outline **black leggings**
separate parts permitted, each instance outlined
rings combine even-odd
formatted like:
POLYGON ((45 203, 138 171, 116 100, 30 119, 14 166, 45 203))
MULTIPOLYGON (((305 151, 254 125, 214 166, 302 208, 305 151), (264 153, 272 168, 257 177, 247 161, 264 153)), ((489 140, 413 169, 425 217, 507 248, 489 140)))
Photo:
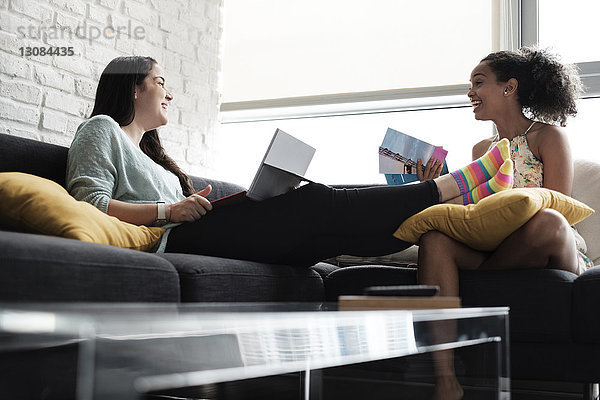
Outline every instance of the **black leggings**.
POLYGON ((389 254, 406 249, 410 244, 395 238, 392 234, 405 219, 440 201, 437 186, 432 180, 421 183, 401 186, 387 186, 352 189, 336 189, 320 184, 308 184, 285 194, 260 202, 248 201, 244 203, 215 209, 197 221, 180 225, 172 229, 167 241, 166 252, 188 253, 292 265, 312 265, 324 259, 343 254, 362 256, 373 256, 389 254))

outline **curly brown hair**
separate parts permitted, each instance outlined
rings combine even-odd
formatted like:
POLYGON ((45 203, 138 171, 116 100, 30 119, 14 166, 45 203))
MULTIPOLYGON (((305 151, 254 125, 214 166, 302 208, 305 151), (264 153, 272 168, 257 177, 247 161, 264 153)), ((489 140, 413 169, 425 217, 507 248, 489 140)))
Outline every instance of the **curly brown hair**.
POLYGON ((543 122, 552 124, 557 123, 564 127, 568 117, 577 115, 577 108, 576 101, 584 90, 576 66, 561 63, 558 56, 545 49, 525 47, 517 51, 501 51, 492 53, 480 61, 487 63, 495 73, 499 82, 505 82, 514 77, 518 82, 517 95, 523 110, 530 118, 543 122))

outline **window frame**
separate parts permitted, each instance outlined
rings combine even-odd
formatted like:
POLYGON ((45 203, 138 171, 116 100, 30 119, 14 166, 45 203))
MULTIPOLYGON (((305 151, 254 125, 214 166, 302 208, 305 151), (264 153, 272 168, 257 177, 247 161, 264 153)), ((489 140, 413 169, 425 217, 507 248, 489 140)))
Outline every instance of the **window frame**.
MULTIPOLYGON (((225 102, 220 105, 220 123, 235 123, 268 120, 376 113, 462 107, 471 107, 466 94, 469 88, 468 83, 444 86, 412 88, 352 93, 344 93, 237 102, 225 102)), ((516 50, 521 47, 536 45, 539 40, 539 0, 495 0, 494 13, 492 17, 496 36, 493 45, 494 49, 516 50)), ((577 63, 585 90, 583 98, 600 97, 600 61, 577 63)))
MULTIPOLYGON (((520 17, 520 42, 522 46, 536 46, 539 42, 539 0, 519 0, 520 17)), ((597 61, 576 63, 577 68, 578 67, 581 79, 584 86, 584 91, 582 98, 600 97, 600 60, 597 61)))

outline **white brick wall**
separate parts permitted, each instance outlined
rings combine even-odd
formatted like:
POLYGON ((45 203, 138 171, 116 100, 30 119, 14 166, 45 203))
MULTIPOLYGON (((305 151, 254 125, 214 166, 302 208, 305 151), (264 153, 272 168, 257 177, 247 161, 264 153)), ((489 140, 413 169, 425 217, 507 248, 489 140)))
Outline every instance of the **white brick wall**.
POLYGON ((0 132, 68 146, 78 125, 91 113, 98 79, 103 69, 110 60, 119 55, 149 55, 156 59, 165 70, 168 88, 173 92, 175 99, 171 108, 169 125, 160 129, 166 150, 189 174, 206 175, 212 174, 212 156, 220 99, 218 80, 220 69, 220 47, 223 0, 0 0, 0 132), (73 46, 75 56, 22 56, 19 47, 73 46), (118 38, 115 32, 105 37, 100 33, 110 26, 122 27, 118 38))

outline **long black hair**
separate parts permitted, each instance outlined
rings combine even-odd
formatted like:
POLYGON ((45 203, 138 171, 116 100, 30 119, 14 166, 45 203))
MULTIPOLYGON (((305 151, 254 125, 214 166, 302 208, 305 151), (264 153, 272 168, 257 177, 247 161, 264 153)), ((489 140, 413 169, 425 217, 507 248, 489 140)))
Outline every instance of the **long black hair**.
MULTIPOLYGON (((93 109, 90 117, 101 114, 110 116, 121 126, 129 125, 135 117, 135 110, 134 106, 136 86, 142 85, 146 77, 156 62, 154 58, 139 56, 128 56, 114 58, 105 68, 99 80, 93 109)), ((144 133, 140 142, 140 149, 155 162, 178 177, 180 183, 185 196, 189 196, 195 192, 192 181, 181 169, 172 158, 167 155, 161 143, 157 130, 153 129, 144 133)))
POLYGON ((548 50, 525 47, 517 51, 501 51, 490 54, 481 61, 487 63, 496 75, 498 82, 506 82, 511 78, 518 80, 517 95, 524 112, 528 114, 534 119, 549 123, 558 123, 565 127, 568 116, 575 116, 577 112, 576 102, 582 91, 582 85, 576 66, 561 63, 557 56, 548 50))

